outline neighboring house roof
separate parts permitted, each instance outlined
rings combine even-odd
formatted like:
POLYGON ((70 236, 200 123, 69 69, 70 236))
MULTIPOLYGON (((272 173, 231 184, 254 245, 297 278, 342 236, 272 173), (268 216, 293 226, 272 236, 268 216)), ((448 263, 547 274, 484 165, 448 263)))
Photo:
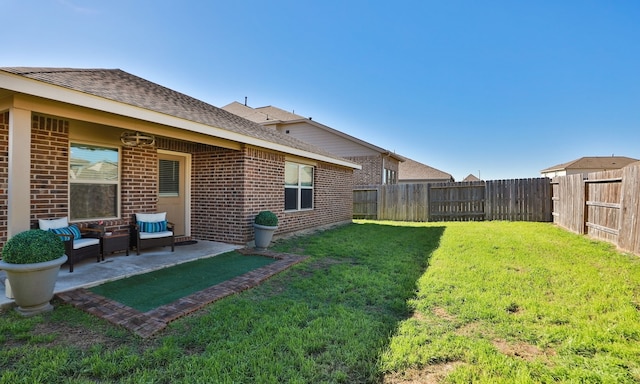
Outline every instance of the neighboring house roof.
POLYGON ((377 146, 315 121, 310 117, 308 118, 271 106, 253 108, 237 102, 233 102, 221 108, 264 126, 275 125, 297 124, 302 122, 307 123, 343 138, 343 139, 351 141, 384 155, 394 158, 401 162, 405 160, 403 157, 391 151, 377 146))
POLYGON ((313 120, 310 118, 306 118, 291 112, 289 112, 279 108, 271 106, 267 106, 254 108, 238 102, 234 102, 222 107, 222 109, 261 124, 268 121, 273 122, 273 121, 284 122, 307 120, 313 120))
POLYGON ((400 181, 418 181, 422 180, 429 181, 453 181, 454 179, 452 175, 443 171, 437 169, 411 159, 405 157, 405 161, 399 164, 398 179, 400 181))
POLYGON ((586 169, 584 170, 600 169, 605 170, 620 169, 639 160, 622 156, 607 156, 605 157, 583 157, 566 163, 560 164, 542 170, 539 172, 543 173, 568 170, 577 170, 586 169))
POLYGON ((70 163, 69 178, 75 180, 118 180, 118 165, 107 161, 100 161, 93 163, 89 163, 88 161, 71 158, 70 163))
POLYGON ((255 108, 255 110, 261 113, 265 116, 267 121, 274 120, 278 120, 283 122, 305 120, 312 120, 312 117, 307 118, 296 114, 292 112, 289 112, 273 106, 265 106, 261 107, 255 108))
POLYGON ((118 69, 33 68, 29 67, 5 67, 0 69, 1 88, 17 92, 25 93, 136 118, 168 125, 234 141, 268 148, 288 153, 359 169, 359 165, 314 146, 273 130, 266 130, 260 125, 202 101, 141 78, 118 69), (85 97, 77 94, 44 88, 35 83, 20 82, 6 74, 16 75, 20 77, 82 93, 85 97), (171 118, 169 123, 160 116, 147 113, 136 108, 159 113, 171 118), (95 97, 121 103, 116 105, 106 105, 95 97), (121 104, 125 104, 134 108, 124 108, 121 104))
POLYGON ((222 107, 222 109, 239 116, 257 123, 261 123, 269 119, 268 117, 260 111, 237 102, 232 103, 222 107))
POLYGON ((467 175, 462 181, 466 182, 481 181, 482 181, 481 179, 476 176, 472 174, 467 175))

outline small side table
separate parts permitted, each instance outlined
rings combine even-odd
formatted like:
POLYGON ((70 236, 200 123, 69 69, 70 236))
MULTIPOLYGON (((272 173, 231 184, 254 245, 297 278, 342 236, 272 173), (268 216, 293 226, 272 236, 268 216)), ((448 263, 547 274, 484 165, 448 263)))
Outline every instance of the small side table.
POLYGON ((102 238, 102 252, 103 256, 110 253, 126 251, 126 255, 129 255, 129 233, 114 233, 109 235, 105 234, 102 238))

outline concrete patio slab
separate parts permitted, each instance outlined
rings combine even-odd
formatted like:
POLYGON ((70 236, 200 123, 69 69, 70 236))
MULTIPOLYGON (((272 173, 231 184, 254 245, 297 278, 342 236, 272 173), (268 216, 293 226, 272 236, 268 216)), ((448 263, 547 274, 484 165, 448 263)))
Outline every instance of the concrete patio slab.
MULTIPOLYGON (((170 247, 143 250, 139 256, 132 251, 128 257, 123 253, 118 253, 105 256, 105 260, 99 263, 91 259, 86 259, 74 265, 74 272, 70 273, 66 265, 62 267, 59 273, 54 292, 56 294, 81 288, 89 288, 106 282, 152 271, 203 258, 214 256, 234 250, 242 248, 242 246, 216 242, 199 240, 196 244, 183 245, 175 247, 175 252, 171 252, 170 247)), ((14 306, 14 300, 7 297, 5 285, 6 273, 0 270, 0 308, 14 306)))

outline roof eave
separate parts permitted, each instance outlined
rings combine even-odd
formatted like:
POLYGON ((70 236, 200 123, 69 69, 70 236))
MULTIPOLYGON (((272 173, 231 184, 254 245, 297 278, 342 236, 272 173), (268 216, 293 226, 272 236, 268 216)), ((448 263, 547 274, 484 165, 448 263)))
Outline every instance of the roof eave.
POLYGON ((63 87, 9 73, 4 71, 0 71, 0 83, 2 87, 11 91, 27 94, 78 106, 101 111, 150 122, 174 127, 255 146, 261 147, 315 160, 321 161, 354 169, 361 169, 360 165, 346 160, 342 160, 260 139, 229 131, 225 129, 188 120, 174 116, 127 104, 63 87))

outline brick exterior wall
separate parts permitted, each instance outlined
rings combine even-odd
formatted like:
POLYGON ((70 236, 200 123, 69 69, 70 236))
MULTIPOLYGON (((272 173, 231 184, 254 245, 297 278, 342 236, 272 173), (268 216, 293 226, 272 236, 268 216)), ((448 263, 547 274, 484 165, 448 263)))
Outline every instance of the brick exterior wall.
MULTIPOLYGON (((361 165, 363 169, 359 170, 354 170, 354 181, 353 185, 357 186, 360 185, 378 185, 383 183, 383 176, 382 172, 383 166, 383 158, 380 154, 375 156, 346 157, 346 159, 361 165)), ((384 158, 384 168, 394 171, 396 176, 396 184, 397 180, 399 168, 399 161, 391 158, 384 158)))
MULTIPOLYGON (((315 170, 315 207, 314 212, 317 217, 315 222, 317 226, 322 226, 338 222, 350 221, 352 219, 353 201, 353 170, 326 164, 319 164, 315 170)), ((304 229, 296 226, 295 230, 304 229)))
MULTIPOLYGON (((192 238, 239 244, 245 244, 253 239, 253 219, 260 210, 271 210, 280 218, 278 234, 307 229, 351 220, 353 173, 351 169, 321 163, 315 168, 314 181, 314 210, 284 213, 284 184, 285 158, 284 154, 248 146, 239 151, 202 144, 159 137, 156 141, 156 148, 126 147, 121 148, 121 218, 103 223, 111 229, 128 229, 134 212, 154 212, 157 207, 157 173, 158 159, 157 148, 191 154, 191 234, 192 238)), ((65 120, 33 114, 32 122, 31 187, 31 221, 35 227, 38 218, 68 216, 69 122, 65 120)), ((0 148, 4 148, 4 158, 0 160, 0 167, 4 167, 4 194, 0 196, 6 202, 6 188, 8 113, 0 116, 0 148)), ((0 223, 4 223, 4 235, 6 239, 6 210, 0 223)))
POLYGON ((204 146, 192 155, 192 179, 191 210, 192 214, 191 223, 191 233, 194 238, 234 243, 242 243, 246 235, 246 230, 243 220, 243 209, 245 192, 243 182, 243 157, 241 152, 210 146, 204 146))
POLYGON ((314 183, 314 210, 284 213, 284 170, 285 158, 282 154, 250 147, 244 148, 241 152, 213 147, 205 151, 199 151, 193 155, 192 211, 192 236, 196 238, 243 244, 253 239, 253 219, 258 212, 264 210, 273 211, 279 218, 279 227, 275 235, 352 220, 352 195, 353 175, 350 169, 321 164, 315 168, 314 183))
POLYGON ((32 114, 31 137, 31 221, 36 223, 38 218, 64 217, 68 215, 68 200, 69 192, 68 188, 69 154, 68 146, 69 122, 64 120, 32 114))
POLYGON ((361 165, 363 169, 359 170, 354 170, 353 185, 377 185, 382 183, 382 156, 361 156, 359 157, 346 157, 346 159, 361 165))
POLYGON ((133 219, 134 212, 155 212, 157 205, 157 187, 158 161, 157 151, 155 148, 137 147, 121 147, 121 155, 122 163, 121 168, 121 220, 105 223, 110 226, 118 226, 122 229, 128 228, 133 219))
POLYGON ((7 228, 8 214, 7 208, 8 202, 8 144, 9 122, 9 111, 0 112, 0 244, 6 243, 8 230, 7 228))
POLYGON ((250 202, 247 206, 245 222, 249 229, 248 240, 253 239, 253 230, 251 224, 255 215, 260 211, 265 210, 273 211, 279 218, 279 227, 275 234, 287 233, 352 220, 353 174, 352 170, 321 163, 314 168, 314 209, 310 210, 290 212, 284 212, 284 170, 285 160, 282 154, 275 155, 260 149, 250 149, 245 151, 247 155, 246 173, 247 177, 245 184, 251 192, 250 202), (264 159, 266 155, 271 156, 271 161, 265 163, 264 159))

